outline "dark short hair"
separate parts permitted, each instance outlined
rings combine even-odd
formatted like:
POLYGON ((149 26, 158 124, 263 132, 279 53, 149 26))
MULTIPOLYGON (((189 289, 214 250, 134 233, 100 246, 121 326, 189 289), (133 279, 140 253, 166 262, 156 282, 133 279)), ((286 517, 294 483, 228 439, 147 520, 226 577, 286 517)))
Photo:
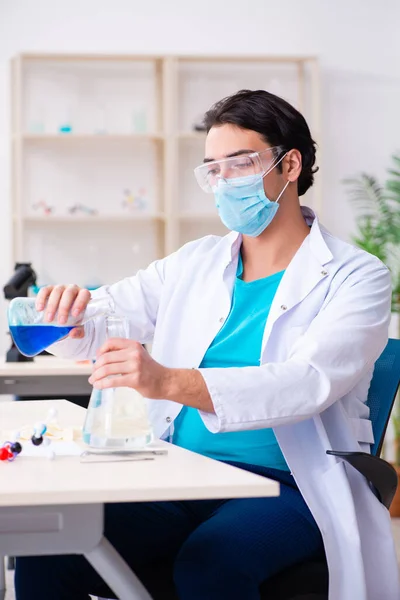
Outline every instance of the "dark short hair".
MULTIPOLYGON (((314 181, 314 174, 319 168, 314 166, 316 156, 316 145, 312 137, 308 126, 302 114, 285 100, 273 94, 263 90, 241 90, 235 94, 227 97, 216 103, 206 113, 204 119, 204 125, 208 133, 212 127, 224 124, 232 124, 242 128, 255 131, 262 135, 266 142, 272 146, 280 146, 286 151, 296 149, 302 154, 302 170, 298 180, 298 192, 299 196, 303 195, 312 185, 314 181)), ((282 169, 279 163, 278 168, 282 169)))

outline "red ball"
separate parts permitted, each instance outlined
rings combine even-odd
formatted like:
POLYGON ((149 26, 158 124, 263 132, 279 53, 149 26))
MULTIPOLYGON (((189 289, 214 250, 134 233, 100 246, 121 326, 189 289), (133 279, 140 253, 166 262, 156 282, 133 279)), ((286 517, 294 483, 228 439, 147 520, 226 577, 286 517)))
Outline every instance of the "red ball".
POLYGON ((8 460, 9 457, 13 455, 12 454, 7 447, 3 447, 1 448, 0 449, 0 460, 3 461, 8 460))

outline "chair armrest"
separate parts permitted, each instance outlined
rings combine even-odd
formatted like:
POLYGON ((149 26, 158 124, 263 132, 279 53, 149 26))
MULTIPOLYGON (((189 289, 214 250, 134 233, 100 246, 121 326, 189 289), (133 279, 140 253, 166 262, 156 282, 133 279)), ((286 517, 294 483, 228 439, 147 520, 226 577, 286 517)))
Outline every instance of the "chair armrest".
POLYGON ((367 479, 374 490, 379 500, 385 507, 389 509, 397 488, 398 482, 397 472, 388 462, 376 456, 363 452, 350 452, 327 450, 327 454, 336 456, 341 458, 351 465, 367 479))

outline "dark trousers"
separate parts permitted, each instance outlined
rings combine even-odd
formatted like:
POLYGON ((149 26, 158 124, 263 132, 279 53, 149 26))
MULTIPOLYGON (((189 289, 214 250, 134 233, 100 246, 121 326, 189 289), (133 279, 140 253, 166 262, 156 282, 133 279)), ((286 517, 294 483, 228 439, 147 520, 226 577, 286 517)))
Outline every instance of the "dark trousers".
MULTIPOLYGON (((179 600, 259 600, 259 585, 266 579, 292 565, 323 555, 322 539, 317 526, 290 474, 272 469, 242 464, 242 468, 279 480, 281 484, 280 497, 264 498, 173 502, 110 504, 105 507, 105 535, 132 568, 155 599, 166 600, 168 583, 174 587, 179 600)), ((88 594, 108 595, 101 578, 81 555, 24 557, 17 559, 15 580, 16 600, 88 600, 88 594)))

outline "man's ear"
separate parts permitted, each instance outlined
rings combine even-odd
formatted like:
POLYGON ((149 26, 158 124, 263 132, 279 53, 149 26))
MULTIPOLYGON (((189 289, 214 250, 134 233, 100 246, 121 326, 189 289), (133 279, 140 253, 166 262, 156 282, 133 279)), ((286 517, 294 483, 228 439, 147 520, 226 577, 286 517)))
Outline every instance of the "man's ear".
POLYGON ((288 181, 293 182, 297 181, 301 173, 302 167, 302 159, 300 151, 296 149, 291 149, 287 154, 283 161, 283 171, 288 181))

